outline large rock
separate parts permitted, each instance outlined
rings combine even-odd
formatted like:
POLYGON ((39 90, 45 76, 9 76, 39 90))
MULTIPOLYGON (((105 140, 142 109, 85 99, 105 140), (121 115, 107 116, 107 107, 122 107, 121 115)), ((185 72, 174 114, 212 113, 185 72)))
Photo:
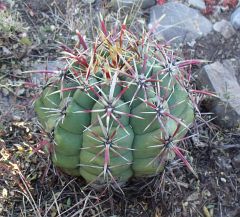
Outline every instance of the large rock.
POLYGON ((170 2, 165 4, 155 6, 151 8, 150 17, 150 21, 148 26, 150 29, 154 27, 154 32, 158 37, 158 35, 163 36, 164 39, 168 41, 174 39, 174 43, 187 42, 192 42, 199 37, 207 35, 212 29, 212 25, 210 21, 200 14, 199 11, 188 7, 180 3, 174 2, 170 2))
POLYGON ((198 75, 198 79, 197 79, 200 84, 201 88, 206 88, 210 91, 215 93, 218 97, 214 97, 206 101, 206 107, 216 115, 215 121, 221 126, 225 128, 235 128, 240 126, 240 87, 236 77, 236 73, 232 64, 232 61, 226 59, 223 63, 217 62, 204 66, 198 75))
POLYGON ((32 69, 35 70, 39 71, 44 70, 59 70, 63 69, 66 63, 65 61, 59 60, 54 60, 52 61, 48 61, 47 63, 37 62, 36 62, 32 64, 32 69))
POLYGON ((32 70, 35 71, 39 71, 39 73, 33 73, 32 76, 32 82, 35 84, 40 85, 44 84, 45 80, 45 74, 40 72, 41 71, 47 70, 52 71, 59 71, 63 69, 66 63, 66 62, 59 60, 55 60, 53 61, 49 61, 46 63, 40 63, 36 62, 32 64, 32 70))
POLYGON ((231 16, 231 22, 233 26, 236 30, 240 30, 240 7, 238 7, 233 13, 231 16))
POLYGON ((224 38, 228 39, 230 38, 236 33, 233 27, 230 22, 227 22, 229 21, 223 19, 223 20, 217 22, 213 25, 213 29, 217 32, 219 32, 224 38))
POLYGON ((156 1, 154 0, 112 0, 111 3, 112 6, 116 9, 123 7, 133 7, 131 6, 135 5, 137 6, 141 4, 141 8, 145 9, 150 7, 156 4, 156 1))
POLYGON ((237 81, 239 84, 240 86, 240 58, 236 57, 237 58, 233 58, 228 61, 231 61, 233 67, 235 71, 235 76, 237 77, 237 81))

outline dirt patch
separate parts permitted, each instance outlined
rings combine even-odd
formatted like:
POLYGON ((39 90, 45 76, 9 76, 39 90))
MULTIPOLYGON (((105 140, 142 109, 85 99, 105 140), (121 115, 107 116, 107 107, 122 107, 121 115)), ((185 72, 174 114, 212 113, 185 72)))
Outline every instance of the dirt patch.
POLYGON ((195 51, 194 53, 194 57, 199 58, 200 58, 214 62, 214 61, 219 60, 221 61, 225 59, 230 59, 232 58, 239 59, 240 55, 240 34, 237 34, 229 39, 226 39, 218 33, 214 32, 214 33, 207 35, 209 36, 204 37, 197 41, 197 42, 193 49, 195 51))

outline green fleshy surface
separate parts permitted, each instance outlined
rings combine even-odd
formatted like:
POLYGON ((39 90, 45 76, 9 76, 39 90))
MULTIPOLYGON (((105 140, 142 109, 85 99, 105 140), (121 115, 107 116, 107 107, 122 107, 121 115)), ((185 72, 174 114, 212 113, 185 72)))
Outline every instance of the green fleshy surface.
MULTIPOLYGON (((81 164, 81 168, 83 167, 85 170, 92 174, 99 175, 101 174, 103 170, 104 161, 104 151, 103 154, 97 155, 99 157, 96 157, 96 154, 93 154, 89 152, 86 150, 82 150, 80 154, 81 164)), ((115 174, 119 174, 124 173, 125 170, 129 169, 131 165, 128 163, 131 163, 133 159, 131 150, 128 152, 122 155, 122 157, 112 157, 110 153, 110 160, 109 167, 111 168, 111 172, 115 174)))
MULTIPOLYGON (((131 107, 132 109, 136 107, 143 102, 141 101, 145 99, 145 91, 142 89, 140 88, 138 91, 138 86, 135 84, 131 84, 131 79, 127 78, 126 81, 129 82, 124 85, 129 86, 127 91, 125 92, 123 96, 125 101, 127 101, 132 102, 131 107), (133 97, 134 96, 136 97, 133 97)), ((154 97, 153 89, 150 85, 150 83, 148 83, 149 85, 148 89, 146 90, 146 94, 148 98, 150 98, 154 97)))
POLYGON ((68 131, 64 129, 59 126, 58 125, 55 129, 54 134, 54 138, 56 143, 55 150, 59 153, 64 154, 62 155, 69 156, 74 155, 77 153, 81 154, 80 153, 80 149, 82 145, 83 136, 80 134, 75 134, 68 131))
POLYGON ((155 131, 141 135, 136 135, 134 139, 133 146, 134 151, 133 153, 134 159, 147 158, 153 157, 162 150, 162 148, 161 146, 157 147, 149 147, 151 146, 162 145, 161 139, 163 139, 163 134, 161 130, 159 129, 155 130, 155 131))
MULTIPOLYGON (((71 79, 63 83, 63 88, 70 87, 78 87, 70 91, 63 92, 59 91, 61 85, 49 86, 44 89, 40 98, 36 101, 34 106, 40 122, 47 132, 54 130, 55 153, 51 156, 54 164, 68 174, 74 176, 82 176, 89 183, 95 180, 105 184, 107 180, 112 181, 110 176, 107 172, 105 181, 103 176, 106 148, 104 141, 106 137, 105 133, 106 129, 106 117, 102 118, 103 127, 99 124, 98 118, 103 116, 106 112, 94 112, 94 110, 105 109, 105 106, 92 90, 83 91, 78 82, 70 82, 71 79), (65 111, 63 106, 67 106, 65 111), (55 112, 55 116, 51 117, 55 112)), ((114 108, 113 114, 118 118, 122 125, 121 127, 111 116, 109 124, 109 137, 115 132, 113 139, 116 142, 111 143, 109 151, 110 159, 108 170, 119 182, 124 182, 128 180, 132 177, 138 177, 151 176, 162 171, 164 165, 159 166, 161 159, 156 160, 150 164, 163 150, 162 141, 166 136, 161 126, 156 119, 146 130, 146 127, 150 124, 156 115, 143 112, 156 112, 144 103, 145 95, 144 91, 140 90, 134 99, 131 105, 125 103, 131 101, 138 87, 132 84, 118 101, 114 108), (116 110, 130 115, 119 115, 115 113, 116 110), (141 116, 143 119, 136 118, 131 115, 141 116)), ((179 127, 179 134, 178 132, 172 140, 177 140, 183 138, 188 130, 180 121, 188 126, 193 122, 194 118, 193 108, 187 93, 174 76, 162 73, 163 66, 160 64, 151 66, 154 61, 151 57, 147 63, 147 68, 145 74, 150 70, 148 77, 152 76, 153 79, 161 79, 160 86, 161 97, 168 102, 163 105, 165 112, 174 116, 176 120, 166 116, 161 119, 170 137, 174 134, 175 130, 179 127)), ((105 84, 102 85, 102 92, 97 89, 96 84, 102 81, 103 77, 100 72, 100 78, 90 77, 89 81, 96 92, 104 97, 109 97, 109 86, 105 84)), ((130 77, 123 79, 119 76, 123 81, 118 81, 114 94, 113 101, 130 80, 130 77)), ((155 103, 156 99, 154 92, 154 84, 150 84, 146 93, 148 102, 155 103)), ((140 75, 142 69, 142 65, 137 63, 137 70, 140 75)), ((166 160, 170 159, 167 155, 166 160)))
POLYGON ((46 132, 51 132, 54 128, 56 125, 57 120, 58 122, 59 116, 57 113, 55 116, 50 116, 54 113, 51 113, 47 110, 43 108, 46 108, 42 101, 41 102, 41 98, 39 98, 35 103, 34 105, 35 111, 37 114, 39 118, 38 119, 41 124, 44 128, 46 132))
POLYGON ((75 113, 78 112, 82 112, 85 110, 81 107, 73 100, 68 107, 66 111, 66 115, 63 120, 63 121, 59 123, 60 127, 70 132, 78 134, 81 134, 85 128, 85 127, 89 126, 90 122, 90 118, 91 118, 89 113, 75 113))
POLYGON ((134 160, 134 162, 132 168, 134 172, 135 177, 139 177, 155 175, 163 170, 164 166, 165 165, 160 165, 160 161, 159 163, 158 160, 154 161, 153 162, 154 158, 144 158, 146 159, 142 159, 134 160))
MULTIPOLYGON (((102 92, 107 96, 109 96, 111 86, 110 88, 109 84, 105 83, 101 85, 102 92)), ((118 81, 116 84, 113 94, 114 98, 115 97, 120 93, 122 88, 121 87, 121 83, 118 81)))
POLYGON ((79 168, 79 162, 80 164, 79 156, 78 154, 70 156, 67 156, 63 154, 61 154, 57 152, 55 152, 52 156, 52 160, 55 165, 61 168, 61 167, 67 169, 74 169, 79 168))
MULTIPOLYGON (((73 98, 78 105, 85 109, 87 109, 92 108, 96 101, 97 97, 92 90, 88 89, 84 91, 79 89, 77 89, 73 95, 73 98)), ((92 84, 94 89, 94 85, 97 83, 97 79, 93 78, 89 81, 90 86, 92 84)), ((96 88, 95 89, 97 92, 96 88)))
MULTIPOLYGON (((130 113, 130 109, 129 108, 126 104, 124 105, 122 105, 124 103, 122 100, 118 100, 118 101, 114 107, 120 106, 120 107, 119 107, 115 109, 116 111, 123 112, 128 114, 130 113)), ((129 123, 129 117, 128 117, 125 115, 121 115, 113 112, 114 116, 120 121, 123 126, 127 126, 129 123)), ((92 118, 91 121, 92 124, 98 122, 98 114, 101 118, 105 113, 105 110, 104 112, 92 112, 91 115, 92 118)), ((100 99, 99 101, 95 103, 92 109, 94 111, 94 110, 105 109, 105 106, 101 103, 100 99)), ((115 119, 111 118, 110 125, 111 123, 113 127, 115 127, 119 125, 118 123, 115 119)), ((102 122, 106 125, 106 118, 102 118, 102 122)))
POLYGON ((43 91, 43 94, 42 101, 45 107, 52 108, 57 108, 59 105, 61 100, 60 98, 60 94, 57 92, 55 91, 59 90, 55 87, 49 86, 50 87, 46 87, 43 91))
MULTIPOLYGON (((129 135, 126 133, 124 129, 120 128, 112 128, 109 133, 110 138, 116 131, 115 137, 114 135, 113 140, 111 144, 114 146, 111 148, 114 148, 115 152, 110 149, 110 152, 114 157, 118 155, 115 153, 123 154, 129 151, 132 147, 132 143, 134 138, 134 134, 131 128, 132 127, 126 126, 126 130, 128 131, 129 135), (121 140, 117 141, 118 138, 125 138, 123 139, 119 139, 121 140)), ((91 128, 91 131, 85 131, 83 134, 83 142, 82 147, 91 153, 96 154, 103 149, 104 141, 100 140, 102 139, 104 135, 102 130, 100 126, 96 126, 91 128)))
MULTIPOLYGON (((154 122, 151 121, 155 119, 155 114, 149 113, 143 113, 146 112, 154 112, 154 110, 150 107, 145 104, 147 103, 142 102, 142 103, 132 110, 132 114, 143 118, 143 121, 142 119, 134 118, 134 117, 130 119, 130 123, 133 128, 134 132, 139 135, 140 134, 142 134, 154 131, 154 130, 159 129, 159 123, 157 120, 157 118, 154 122), (151 124, 151 125, 149 128, 148 125, 151 124), (152 122, 152 124, 150 123, 152 122)), ((147 100, 150 102, 154 102, 154 100, 152 99, 147 100)))

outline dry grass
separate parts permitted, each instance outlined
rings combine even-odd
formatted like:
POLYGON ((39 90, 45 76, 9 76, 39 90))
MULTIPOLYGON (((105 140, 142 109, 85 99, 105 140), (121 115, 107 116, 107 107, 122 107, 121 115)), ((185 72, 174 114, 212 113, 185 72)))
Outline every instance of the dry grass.
MULTIPOLYGON (((218 166, 219 161, 218 156, 224 157, 229 152, 226 150, 233 150, 238 147, 235 143, 239 138, 238 134, 220 132, 218 128, 212 124, 208 123, 211 128, 207 128, 205 124, 196 123, 194 131, 198 132, 200 136, 183 144, 192 154, 192 164, 199 175, 199 180, 185 170, 182 163, 178 160, 174 161, 167 165, 165 171, 158 176, 151 178, 132 180, 126 185, 121 187, 124 194, 120 191, 109 186, 105 188, 96 190, 90 187, 86 187, 83 180, 70 177, 62 173, 52 166, 47 153, 38 147, 39 143, 45 136, 32 121, 28 123, 23 122, 9 121, 10 125, 1 130, 1 178, 0 180, 1 186, 0 204, 2 205, 1 215, 6 216, 81 216, 108 216, 112 215, 125 216, 136 216, 140 215, 147 216, 207 216, 205 213, 220 213, 224 216, 231 212, 231 207, 236 203, 239 196, 239 186, 238 175, 231 169, 227 171, 218 166), (226 142, 231 143, 232 146, 223 146, 226 142), (226 183, 223 182, 224 178, 226 183)), ((190 154, 188 159, 191 160, 190 154)))

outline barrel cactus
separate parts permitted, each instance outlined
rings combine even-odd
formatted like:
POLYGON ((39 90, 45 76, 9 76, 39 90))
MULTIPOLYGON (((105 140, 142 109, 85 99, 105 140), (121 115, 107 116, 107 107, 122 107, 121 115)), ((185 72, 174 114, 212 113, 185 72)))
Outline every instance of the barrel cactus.
POLYGON ((52 72, 39 97, 35 102, 35 109, 38 119, 45 131, 53 134, 53 143, 52 160, 55 166, 70 175, 83 177, 87 183, 116 183, 125 182, 132 177, 141 177, 152 176, 162 171, 165 162, 177 154, 191 170, 192 169, 182 154, 181 150, 175 144, 184 138, 194 119, 194 107, 187 89, 186 68, 192 61, 182 61, 169 46, 154 41, 148 33, 143 33, 141 39, 126 29, 124 23, 119 29, 108 32, 102 21, 102 28, 95 42, 88 45, 78 31, 79 42, 73 49, 63 46, 64 52, 64 57, 67 61, 67 66, 59 72, 52 72))

